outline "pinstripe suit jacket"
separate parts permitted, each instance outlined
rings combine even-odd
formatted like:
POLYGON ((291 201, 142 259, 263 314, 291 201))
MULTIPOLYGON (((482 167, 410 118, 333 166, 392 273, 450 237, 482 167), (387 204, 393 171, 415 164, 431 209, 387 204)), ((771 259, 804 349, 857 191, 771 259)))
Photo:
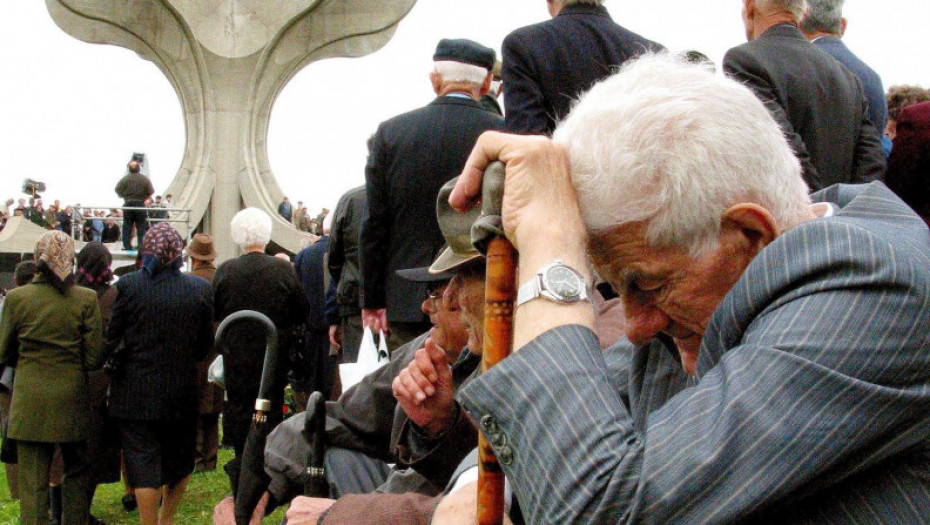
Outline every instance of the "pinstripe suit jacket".
POLYGON ((756 257, 713 314, 700 351, 696 384, 690 386, 672 371, 666 380, 635 364, 662 357, 653 349, 637 349, 628 381, 610 375, 594 332, 575 326, 563 326, 545 333, 474 382, 459 395, 465 407, 484 430, 500 433, 495 448, 530 523, 732 523, 925 523, 930 510, 930 233, 924 223, 881 183, 858 186, 832 186, 818 196, 840 206, 835 216, 808 221, 780 236, 756 257))

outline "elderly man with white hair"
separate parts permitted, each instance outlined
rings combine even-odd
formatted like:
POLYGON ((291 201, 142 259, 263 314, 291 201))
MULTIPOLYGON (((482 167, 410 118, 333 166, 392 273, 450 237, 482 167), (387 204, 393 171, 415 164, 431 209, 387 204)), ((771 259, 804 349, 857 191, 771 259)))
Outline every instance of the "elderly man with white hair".
POLYGON ((761 522, 782 523, 925 522, 930 504, 930 233, 921 219, 882 184, 834 186, 809 198, 798 163, 775 121, 750 90, 734 81, 665 56, 650 56, 631 63, 587 93, 550 139, 486 133, 479 139, 449 203, 462 210, 475 202, 483 168, 497 158, 506 164, 503 228, 520 252, 520 291, 515 314, 515 352, 464 389, 458 397, 479 428, 495 436, 492 445, 529 523, 686 522, 690 523, 761 522), (601 352, 594 330, 594 311, 581 292, 593 282, 592 267, 616 288, 625 303, 627 341, 601 352), (662 336, 692 382, 671 381, 647 369, 667 349, 654 341, 662 336), (633 352, 629 377, 615 377, 608 366, 617 352, 633 352))
POLYGON ((742 16, 748 42, 729 50, 724 57, 723 67, 726 74, 750 87, 767 106, 786 135, 802 164, 802 174, 813 192, 837 183, 863 183, 881 179, 886 168, 881 143, 881 132, 870 119, 869 103, 858 77, 837 61, 808 42, 798 27, 808 9, 807 0, 743 0, 742 16))
MULTIPOLYGON (((268 415, 271 428, 281 420, 284 392, 290 361, 286 358, 294 326, 307 320, 309 312, 309 305, 298 280, 293 266, 290 262, 265 254, 265 248, 271 238, 272 220, 268 214, 258 208, 247 208, 235 214, 230 225, 232 239, 244 252, 240 257, 228 260, 219 266, 212 281, 214 296, 214 321, 220 322, 232 313, 242 310, 253 310, 264 314, 272 320, 278 332, 280 353, 274 377, 275 382, 271 399, 272 407, 268 415)), ((242 321, 229 327, 218 350, 223 356, 227 400, 223 409, 223 437, 232 443, 236 457, 226 466, 235 494, 238 477, 238 471, 260 384, 266 344, 262 325, 254 321, 242 321)))
POLYGON ((485 130, 503 128, 503 118, 484 109, 479 100, 489 89, 495 51, 468 39, 443 39, 438 44, 433 55, 434 67, 428 78, 437 97, 426 106, 394 117, 380 124, 370 143, 370 151, 365 171, 369 214, 362 224, 359 241, 362 322, 376 333, 383 329, 389 336, 389 345, 392 351, 430 328, 430 322, 420 309, 420 300, 428 291, 425 284, 405 281, 396 274, 397 270, 428 266, 436 252, 444 243, 435 215, 435 200, 441 186, 460 172, 478 136, 485 130))

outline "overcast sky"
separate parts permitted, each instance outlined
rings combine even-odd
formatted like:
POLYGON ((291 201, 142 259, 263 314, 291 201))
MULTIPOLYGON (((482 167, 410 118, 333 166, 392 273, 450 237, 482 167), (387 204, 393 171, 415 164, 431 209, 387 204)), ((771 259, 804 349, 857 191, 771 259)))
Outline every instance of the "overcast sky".
MULTIPOLYGON (((162 192, 173 179, 183 157, 184 133, 179 99, 159 69, 123 48, 88 44, 68 36, 53 24, 42 0, 8 1, 0 21, 0 198, 20 198, 23 178, 34 178, 49 185, 44 200, 91 205, 118 205, 113 189, 133 150, 147 153, 157 194, 162 192)), ((419 0, 385 48, 364 58, 334 59, 309 64, 286 86, 273 107, 268 144, 271 167, 282 188, 292 201, 303 200, 311 212, 325 206, 332 208, 344 190, 364 183, 365 141, 381 120, 428 103, 433 96, 427 76, 436 42, 443 37, 474 39, 499 51, 502 38, 514 28, 548 19, 544 0, 419 0)), ((929 0, 847 0, 845 13, 850 22, 845 39, 847 45, 882 76, 886 86, 905 83, 930 87, 930 35, 925 26, 930 17, 929 0)), ((746 40, 740 18, 741 0, 609 0, 605 3, 616 22, 674 50, 698 49, 719 64, 726 50, 746 40)))

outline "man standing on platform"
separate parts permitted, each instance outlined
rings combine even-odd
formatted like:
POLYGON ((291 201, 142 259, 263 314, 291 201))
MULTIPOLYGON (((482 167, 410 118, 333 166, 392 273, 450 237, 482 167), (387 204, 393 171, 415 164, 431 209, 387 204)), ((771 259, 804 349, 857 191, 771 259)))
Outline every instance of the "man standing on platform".
MULTIPOLYGON (((154 193, 154 189, 149 178, 140 172, 140 163, 134 159, 128 163, 129 172, 119 181, 115 189, 116 194, 124 200, 124 207, 133 208, 145 208, 145 203, 154 193)), ((122 234, 122 241, 124 250, 131 250, 132 230, 135 225, 137 235, 137 246, 141 247, 142 240, 148 228, 147 215, 146 210, 124 210, 122 234)))
POLYGON ((430 328, 429 323, 420 309, 420 302, 427 292, 425 284, 405 281, 395 274, 396 270, 427 266, 444 242, 435 215, 435 203, 440 187, 460 171, 477 138, 483 131, 503 127, 503 119, 485 110, 477 100, 489 90, 495 51, 473 41, 442 39, 433 57, 435 66, 429 77, 437 98, 427 106, 398 116, 382 123, 375 134, 366 168, 366 182, 369 204, 369 216, 362 224, 360 256, 363 291, 361 300, 363 323, 377 333, 380 329, 389 333, 389 348, 396 348, 430 328))
POLYGON ((572 101, 597 81, 607 76, 626 61, 646 51, 659 51, 662 46, 624 28, 615 23, 603 5, 604 0, 546 0, 548 11, 554 19, 515 30, 505 38, 502 49, 503 66, 502 78, 506 93, 504 99, 507 131, 530 134, 551 134, 556 121, 567 114, 572 101))

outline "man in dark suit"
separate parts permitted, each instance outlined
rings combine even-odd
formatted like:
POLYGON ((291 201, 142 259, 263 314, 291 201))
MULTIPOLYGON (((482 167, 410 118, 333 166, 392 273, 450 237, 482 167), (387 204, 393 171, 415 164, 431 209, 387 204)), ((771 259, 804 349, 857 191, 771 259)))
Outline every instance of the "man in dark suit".
POLYGON ((551 20, 515 30, 505 38, 502 49, 503 63, 502 76, 505 93, 505 116, 508 132, 550 135, 557 120, 566 115, 573 100, 598 80, 604 78, 627 60, 649 50, 657 51, 664 47, 616 24, 602 5, 604 0, 546 0, 551 20))
POLYGON ((328 247, 328 268, 332 279, 337 283, 336 298, 338 305, 337 316, 328 320, 330 344, 335 348, 341 348, 342 362, 356 362, 363 332, 359 302, 360 280, 359 257, 359 239, 362 222, 367 213, 367 193, 364 185, 345 192, 338 202, 334 213, 328 247))
POLYGON ((806 0, 744 0, 743 17, 749 42, 731 49, 725 54, 723 67, 726 74, 750 87, 767 106, 780 125, 802 164, 805 181, 813 192, 839 182, 862 183, 881 179, 885 166, 879 133, 870 121, 868 105, 857 77, 834 59, 808 42, 797 27, 805 12, 806 0))
MULTIPOLYGON (((870 121, 881 135, 887 123, 888 113, 882 80, 877 73, 854 54, 841 40, 847 28, 847 19, 842 16, 842 9, 845 0, 808 0, 809 8, 807 15, 802 21, 800 27, 806 38, 817 47, 832 56, 854 73, 861 81, 869 106, 870 121)), ((891 140, 882 135, 883 149, 890 151, 891 140)))
POLYGON ((485 130, 502 128, 504 120, 484 109, 478 101, 489 89, 495 52, 473 41, 443 39, 434 53, 435 70, 429 75, 437 98, 427 106, 395 117, 382 123, 374 136, 366 168, 369 216, 363 223, 360 242, 360 258, 363 289, 361 301, 363 323, 375 332, 390 329, 388 344, 392 350, 427 330, 430 325, 420 309, 420 301, 427 291, 425 284, 405 281, 395 274, 396 270, 426 266, 444 242, 435 217, 435 200, 442 184, 459 173, 478 136, 485 130))

